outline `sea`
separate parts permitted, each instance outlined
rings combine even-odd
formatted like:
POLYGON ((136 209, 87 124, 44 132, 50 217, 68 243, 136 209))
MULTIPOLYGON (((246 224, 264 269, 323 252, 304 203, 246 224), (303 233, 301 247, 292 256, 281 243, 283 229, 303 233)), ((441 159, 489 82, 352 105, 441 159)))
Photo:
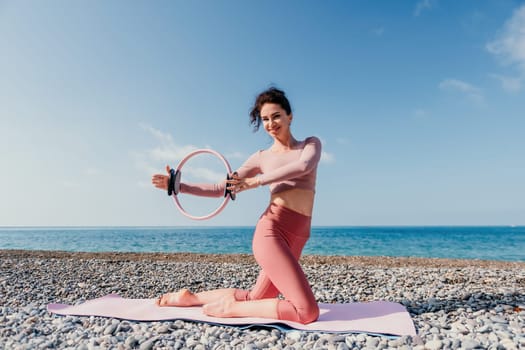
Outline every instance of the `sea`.
MULTIPOLYGON (((474 259, 525 262, 525 226, 418 226, 322 227, 312 227, 310 239, 303 250, 303 254, 316 255, 414 257, 474 259)), ((195 227, 0 227, 0 249, 46 250, 80 252, 185 252, 222 254, 233 253, 251 253, 251 243, 254 227, 195 227)))

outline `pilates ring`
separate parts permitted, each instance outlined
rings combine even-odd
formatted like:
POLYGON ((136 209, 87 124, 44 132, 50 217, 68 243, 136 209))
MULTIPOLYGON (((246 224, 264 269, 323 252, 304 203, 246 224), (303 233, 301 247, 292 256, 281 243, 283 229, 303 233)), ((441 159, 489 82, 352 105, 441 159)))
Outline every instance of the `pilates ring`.
POLYGON ((182 214, 193 220, 204 220, 209 219, 219 214, 223 210, 230 199, 235 201, 236 195, 225 185, 224 199, 220 206, 210 213, 202 216, 197 216, 189 214, 182 206, 177 196, 179 192, 180 188, 181 170, 185 163, 191 158, 199 154, 208 153, 206 154, 211 154, 219 158, 223 163, 227 171, 226 180, 230 180, 238 173, 234 172, 230 178, 230 174, 232 171, 230 165, 223 155, 211 149, 198 149, 188 154, 181 160, 176 169, 170 169, 170 175, 168 183, 168 195, 173 197, 176 206, 182 214))

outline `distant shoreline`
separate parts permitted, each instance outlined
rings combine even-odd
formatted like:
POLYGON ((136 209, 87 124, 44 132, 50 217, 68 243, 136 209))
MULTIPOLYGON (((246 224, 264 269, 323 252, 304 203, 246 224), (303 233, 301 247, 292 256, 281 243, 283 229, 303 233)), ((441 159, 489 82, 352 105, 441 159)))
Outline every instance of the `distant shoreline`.
MULTIPOLYGON (((186 229, 193 228, 197 229, 202 228, 252 228, 256 225, 176 225, 166 226, 160 225, 158 226, 122 225, 41 225, 0 225, 0 229, 50 229, 57 228, 76 229, 74 228, 83 229, 119 228, 134 229, 160 229, 173 228, 177 229, 181 228, 186 229)), ((432 225, 410 224, 389 225, 385 224, 386 225, 312 225, 312 228, 482 228, 486 227, 491 228, 525 228, 525 224, 500 224, 486 225, 464 224, 440 224, 432 225)))
MULTIPOLYGON (((150 261, 195 262, 218 263, 255 264, 255 260, 251 254, 215 254, 180 252, 173 253, 155 252, 78 252, 43 250, 0 249, 0 258, 28 258, 51 259, 78 259, 91 260, 89 259, 120 261, 150 261)), ((495 268, 525 268, 525 262, 504 261, 494 260, 462 259, 436 258, 406 257, 368 256, 348 256, 302 255, 300 264, 307 265, 348 265, 392 268, 405 267, 428 267, 432 268, 449 267, 472 267, 495 268)))
MULTIPOLYGON (((525 262, 525 228, 493 227, 378 227, 312 227, 310 237, 303 251, 303 255, 335 256, 392 257, 415 257, 424 258, 482 260, 516 262, 525 262)), ((122 228, 96 227, 84 228, 80 227, 68 228, 0 228, 0 249, 40 251, 97 252, 133 252, 138 254, 152 252, 165 253, 228 254, 252 254, 253 227, 226 227, 180 228, 158 227, 154 228, 134 227, 122 228)))

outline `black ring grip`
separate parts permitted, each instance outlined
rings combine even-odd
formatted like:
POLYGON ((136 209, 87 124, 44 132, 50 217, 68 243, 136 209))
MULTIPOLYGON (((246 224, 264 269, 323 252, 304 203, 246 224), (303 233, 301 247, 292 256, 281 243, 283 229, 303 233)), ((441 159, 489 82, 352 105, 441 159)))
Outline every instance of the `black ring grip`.
POLYGON ((170 169, 170 175, 168 183, 168 195, 170 196, 173 194, 177 195, 179 193, 181 172, 178 170, 174 170, 174 168, 170 169))
MULTIPOLYGON (((235 200, 236 198, 236 194, 232 192, 229 188, 227 183, 226 182, 224 196, 225 198, 228 194, 229 195, 231 200, 235 200)), ((239 175, 235 171, 230 178, 230 176, 228 173, 226 176, 226 180, 228 181, 234 179, 234 175, 235 176, 239 175)))

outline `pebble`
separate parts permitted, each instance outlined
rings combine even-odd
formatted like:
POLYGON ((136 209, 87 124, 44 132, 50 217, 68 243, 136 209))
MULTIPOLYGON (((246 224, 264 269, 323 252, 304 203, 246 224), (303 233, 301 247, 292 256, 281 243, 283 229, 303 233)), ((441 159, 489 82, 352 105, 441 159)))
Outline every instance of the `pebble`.
POLYGON ((287 333, 286 336, 288 338, 295 342, 297 342, 301 339, 302 335, 303 334, 299 331, 291 331, 287 333))
POLYGON ((169 326, 165 325, 163 325, 157 328, 157 333, 162 334, 168 333, 170 330, 169 326))
POLYGON ((126 338, 124 345, 129 348, 134 348, 139 343, 137 339, 136 339, 134 335, 131 335, 126 338))
POLYGON ((515 342, 509 339, 503 339, 500 344, 506 349, 510 350, 513 349, 517 349, 517 346, 515 342))
POLYGON ((443 344, 441 340, 432 340, 425 343, 425 347, 430 350, 437 350, 442 348, 443 344))
POLYGON ((490 325, 486 324, 482 326, 483 327, 478 328, 477 332, 480 333, 486 333, 491 331, 492 329, 492 327, 490 325))
POLYGON ((337 346, 337 350, 347 350, 351 349, 345 344, 347 343, 339 343, 337 346))
POLYGON ((153 347, 156 340, 155 338, 146 341, 141 344, 140 343, 139 349, 142 350, 151 350, 153 347))
POLYGON ((367 339, 367 338, 364 334, 358 334, 356 338, 357 341, 363 343, 361 342, 365 342, 367 339))
POLYGON ((372 348, 377 348, 379 341, 378 337, 369 337, 366 341, 366 346, 372 348))
POLYGON ((285 331, 257 328, 244 330, 237 328, 181 321, 163 322, 131 322, 92 316, 88 317, 58 316, 48 313, 45 307, 50 302, 75 303, 113 293, 132 298, 151 298, 167 291, 187 287, 198 290, 228 287, 248 288, 255 282, 259 269, 254 264, 216 263, 195 261, 181 262, 116 259, 60 259, 12 257, 5 253, 0 256, 0 290, 2 294, 0 309, 0 349, 65 348, 82 350, 101 349, 215 349, 219 350, 236 349, 331 349, 335 350, 358 349, 419 349, 423 350, 454 349, 525 349, 525 264, 519 263, 502 268, 476 266, 475 262, 466 267, 430 267, 414 266, 390 267, 335 264, 311 264, 303 266, 318 301, 324 303, 382 300, 399 302, 406 306, 413 319, 419 335, 391 338, 362 334, 329 334, 318 332, 285 331))
POLYGON ((109 325, 104 329, 103 334, 106 335, 113 335, 118 326, 118 324, 114 324, 114 323, 109 325))
POLYGON ((479 347, 480 346, 479 342, 473 339, 469 338, 465 338, 461 341, 461 345, 463 349, 468 350, 474 349, 479 347))

